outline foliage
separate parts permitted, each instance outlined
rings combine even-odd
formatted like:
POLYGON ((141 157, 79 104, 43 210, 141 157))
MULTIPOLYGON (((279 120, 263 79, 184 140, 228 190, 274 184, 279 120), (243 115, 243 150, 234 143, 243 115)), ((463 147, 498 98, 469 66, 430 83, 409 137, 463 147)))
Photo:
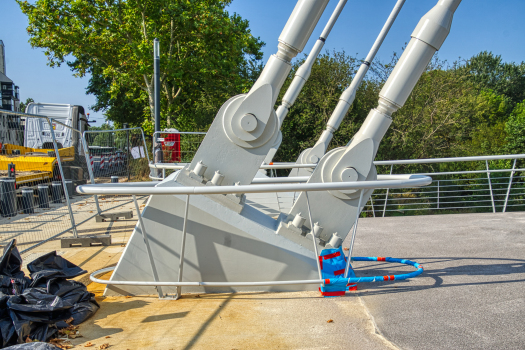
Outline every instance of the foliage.
POLYGON ((160 74, 163 118, 164 125, 179 128, 202 127, 210 123, 213 115, 207 114, 210 105, 214 111, 231 95, 247 90, 250 86, 250 60, 259 60, 262 56, 260 49, 263 44, 258 38, 253 37, 248 27, 248 22, 235 14, 229 15, 225 8, 232 0, 186 0, 36 0, 33 4, 26 1, 17 0, 29 21, 28 32, 32 46, 43 48, 50 66, 56 66, 66 62, 78 77, 93 73, 89 91, 101 97, 95 108, 113 110, 107 115, 121 122, 129 114, 133 122, 138 122, 140 113, 145 114, 144 127, 151 127, 153 115, 153 38, 159 38, 161 45, 161 70, 160 74), (195 117, 196 112, 204 115, 195 117))
POLYGON ((26 109, 28 104, 34 102, 34 99, 32 98, 27 98, 25 102, 21 102, 19 108, 21 112, 25 112, 26 109))
POLYGON ((507 134, 506 143, 506 148, 507 152, 517 154, 521 153, 525 153, 525 101, 524 101, 515 107, 506 123, 505 128, 507 134))
MULTIPOLYGON (((328 120, 340 97, 345 88, 349 84, 358 64, 355 58, 349 56, 344 52, 327 53, 321 55, 314 65, 309 79, 295 103, 291 108, 282 126, 283 142, 278 152, 277 159, 295 159, 302 150, 312 147, 326 126, 328 120)), ((279 101, 287 90, 296 71, 306 58, 295 61, 291 72, 280 93, 279 101)))
POLYGON ((462 69, 468 74, 469 79, 482 88, 492 90, 497 94, 506 96, 515 104, 522 102, 525 98, 525 61, 520 64, 502 62, 503 61, 500 55, 495 55, 491 52, 483 51, 466 62, 462 69))
MULTIPOLYGON (((497 154, 508 152, 509 140, 525 130, 525 125, 522 115, 524 107, 513 108, 515 96, 519 95, 519 90, 505 86, 505 81, 513 81, 517 87, 521 78, 519 73, 524 64, 503 63, 500 57, 487 53, 481 53, 467 62, 450 64, 435 57, 421 77, 403 107, 392 115, 393 122, 381 144, 376 159, 412 159, 497 154), (488 72, 489 68, 481 66, 485 62, 492 70, 501 71, 499 75, 484 75, 478 72, 488 72)), ((282 125, 283 142, 275 160, 284 161, 294 160, 304 148, 312 147, 320 136, 342 92, 349 84, 352 76, 361 61, 342 52, 326 53, 319 58, 313 68, 311 77, 282 125)), ((380 90, 397 62, 398 57, 395 53, 389 63, 375 62, 362 85, 358 89, 354 103, 335 134, 330 147, 340 147, 347 144, 362 124, 371 109, 376 107, 380 90)), ((525 144, 519 145, 518 137, 513 150, 525 151, 525 144)), ((295 64, 290 74, 291 78, 304 59, 295 64)), ((280 94, 283 95, 290 82, 289 78, 280 94)), ((449 169, 454 168, 453 164, 440 165, 449 169)))

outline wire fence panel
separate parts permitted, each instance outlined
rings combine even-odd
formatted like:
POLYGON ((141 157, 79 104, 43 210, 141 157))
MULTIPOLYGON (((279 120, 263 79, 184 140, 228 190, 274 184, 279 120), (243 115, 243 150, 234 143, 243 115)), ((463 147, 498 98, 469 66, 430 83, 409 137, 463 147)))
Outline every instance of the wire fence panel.
MULTIPOLYGON (((203 140, 206 134, 205 132, 183 132, 166 130, 161 132, 155 132, 152 139, 157 140, 159 146, 154 150, 154 154, 159 151, 163 154, 161 157, 155 157, 155 159, 161 159, 160 163, 191 163, 195 154, 203 140)), ((162 179, 175 171, 170 169, 153 169, 151 179, 162 179)))
MULTIPOLYGON (((138 127, 134 128, 130 128, 110 130, 91 130, 84 132, 84 139, 86 143, 88 151, 88 161, 91 167, 95 183, 122 182, 131 182, 150 181, 149 176, 150 171, 149 166, 150 160, 152 155, 150 151, 151 147, 151 141, 146 140, 142 128, 138 127)), ((100 214, 107 212, 114 212, 123 206, 132 203, 132 196, 95 196, 97 207, 100 214)), ((85 203, 87 212, 93 211, 93 207, 89 201, 85 203)))
POLYGON ((163 157, 163 163, 190 163, 203 140, 206 134, 205 132, 190 132, 168 131, 154 132, 154 138, 156 137, 161 146, 163 157))
POLYGON ((145 138, 141 128, 127 128, 129 129, 106 130, 91 130, 84 132, 84 139, 88 147, 89 163, 92 164, 92 169, 96 183, 101 183, 113 181, 125 182, 130 181, 148 181, 150 156, 145 138))
POLYGON ((404 215, 488 212, 520 211, 525 209, 525 166, 524 155, 515 155, 505 159, 442 163, 408 165, 401 162, 386 166, 382 166, 381 173, 410 173, 430 175, 433 179, 433 184, 421 188, 407 189, 376 190, 364 209, 365 215, 372 216, 393 216, 404 215))
POLYGON ((62 136, 66 132, 60 123, 49 118, 10 112, 0 114, 0 141, 1 145, 0 164, 0 244, 4 245, 15 238, 22 249, 26 250, 44 241, 67 233, 76 235, 75 221, 70 203, 75 200, 75 186, 85 184, 89 177, 86 166, 80 165, 84 157, 78 145, 79 138, 72 138, 66 143, 56 143, 56 135, 62 136))

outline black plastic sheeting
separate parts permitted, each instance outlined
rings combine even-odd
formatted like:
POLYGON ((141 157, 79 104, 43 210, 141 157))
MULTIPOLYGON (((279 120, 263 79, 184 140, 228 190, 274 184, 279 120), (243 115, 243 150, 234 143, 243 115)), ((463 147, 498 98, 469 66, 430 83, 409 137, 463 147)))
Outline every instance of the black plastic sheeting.
POLYGON ((48 343, 38 342, 32 342, 34 343, 29 343, 16 345, 5 348, 5 350, 60 350, 60 348, 48 343))
MULTIPOLYGON (((64 328, 68 326, 66 319, 72 325, 78 325, 93 315, 99 307, 92 293, 88 292, 86 286, 79 282, 69 279, 88 272, 52 252, 38 258, 27 265, 31 277, 27 277, 21 269, 22 259, 16 246, 16 240, 12 240, 4 249, 3 255, 0 260, 0 348, 12 345, 25 343, 27 338, 44 342, 49 340, 57 334, 59 328, 64 328)), ((21 346, 12 349, 27 349, 21 346)), ((40 349, 52 349, 57 347, 49 347, 40 349)))

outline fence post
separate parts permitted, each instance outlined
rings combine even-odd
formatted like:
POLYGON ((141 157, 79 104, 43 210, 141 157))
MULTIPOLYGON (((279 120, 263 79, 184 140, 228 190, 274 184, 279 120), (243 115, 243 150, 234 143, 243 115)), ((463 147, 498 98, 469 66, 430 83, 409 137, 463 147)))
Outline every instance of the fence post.
POLYGON ((437 184, 437 188, 438 186, 437 193, 437 209, 441 208, 440 207, 440 182, 438 179, 437 184))
MULTIPOLYGON (((94 170, 94 163, 92 168, 91 163, 89 159, 90 155, 89 154, 89 149, 86 142, 85 137, 85 131, 82 135, 81 139, 82 145, 84 149, 84 153, 86 160, 87 163, 88 161, 88 171, 90 178, 91 183, 95 185, 94 170)), ((101 211, 98 200, 98 196, 94 195, 95 202, 97 210, 98 215, 101 215, 101 211)))
POLYGON ((487 177, 490 191, 492 204, 493 212, 495 213, 496 211, 494 199, 492 187, 490 174, 489 167, 487 159, 486 161, 487 177))
MULTIPOLYGON (((389 192, 389 188, 388 188, 386 193, 384 206, 383 210, 383 214, 382 217, 385 217, 386 209, 388 198, 389 192)), ((392 175, 393 169, 393 165, 392 163, 390 171, 390 175, 392 175)))
POLYGON ((376 217, 375 212, 373 200, 372 196, 371 194, 370 199, 372 210, 374 219, 376 217))
POLYGON ((52 118, 47 118, 48 123, 50 128, 50 133, 52 137, 53 143, 58 165, 65 198, 68 209, 74 236, 77 239, 78 235, 74 218, 69 197, 69 195, 65 181, 61 160, 54 131, 53 127, 52 118))
POLYGON ((506 197, 503 210, 502 212, 506 212, 506 210, 510 193, 514 175, 515 173, 515 168, 517 159, 515 159, 513 163, 513 166, 511 174, 509 179, 509 183, 506 195, 506 197))

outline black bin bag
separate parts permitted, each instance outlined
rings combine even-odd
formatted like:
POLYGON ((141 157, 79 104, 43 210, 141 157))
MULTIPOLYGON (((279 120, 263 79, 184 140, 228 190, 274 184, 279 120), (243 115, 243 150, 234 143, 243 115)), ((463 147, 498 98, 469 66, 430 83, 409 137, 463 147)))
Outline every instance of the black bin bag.
POLYGON ((73 278, 88 272, 82 269, 76 265, 57 255, 55 250, 36 259, 27 265, 27 267, 30 273, 30 276, 33 281, 32 286, 40 283, 44 280, 46 281, 55 278, 73 278))
MULTIPOLYGON (((26 277, 21 269, 22 259, 16 246, 16 240, 13 240, 4 250, 3 256, 0 260, 0 325, 1 347, 25 343, 28 338, 32 341, 47 341, 56 335, 59 329, 82 323, 94 314, 99 307, 92 293, 88 292, 86 286, 79 282, 67 279, 81 275, 87 272, 74 264, 52 252, 44 255, 29 263, 27 267, 30 272, 30 278, 26 277)), ((57 347, 30 347, 21 349, 51 349, 57 347)), ((50 345, 44 343, 32 343, 50 345)))

